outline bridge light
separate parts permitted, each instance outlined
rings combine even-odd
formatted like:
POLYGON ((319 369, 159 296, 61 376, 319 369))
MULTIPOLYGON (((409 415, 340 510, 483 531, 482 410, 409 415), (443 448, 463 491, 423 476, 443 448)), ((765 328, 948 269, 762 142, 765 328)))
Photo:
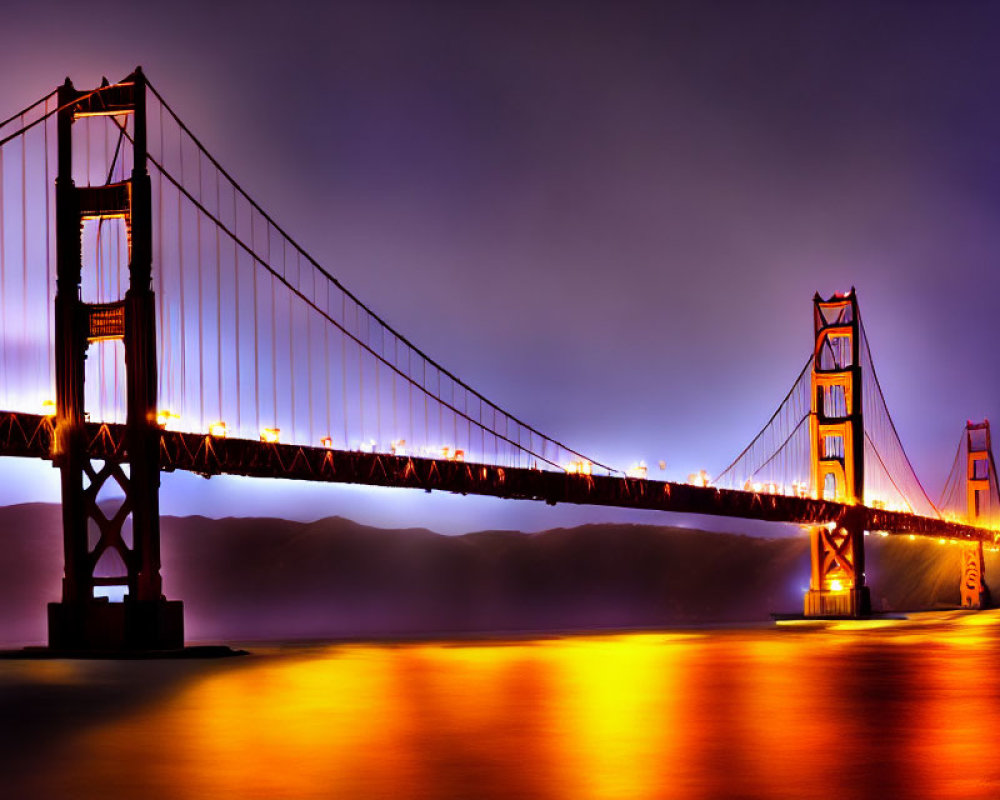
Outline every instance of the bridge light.
POLYGON ((832 591, 839 592, 843 590, 843 586, 841 581, 835 579, 830 582, 830 590, 832 591))
POLYGON ((688 475, 687 483, 699 487, 706 487, 710 485, 710 477, 706 471, 703 469, 696 473, 688 475))
POLYGON ((265 428, 261 430, 260 437, 260 441, 267 443, 278 443, 280 438, 280 428, 265 428))
POLYGON ((227 435, 227 427, 225 421, 218 421, 213 423, 209 427, 209 434, 214 437, 221 438, 225 438, 227 435))
POLYGON ((333 437, 329 436, 325 436, 319 440, 320 447, 324 447, 328 450, 333 450, 333 437))
POLYGON ((563 467, 568 474, 592 475, 592 466, 591 462, 585 459, 571 461, 563 467))
POLYGON ((627 477, 638 479, 646 479, 648 475, 648 468, 644 461, 639 461, 638 463, 628 468, 626 472, 627 477))
POLYGON ((163 429, 172 431, 178 429, 178 425, 180 418, 178 415, 168 410, 159 410, 156 417, 157 425, 163 429))
POLYGON ((56 416, 56 403, 52 400, 44 400, 41 405, 41 410, 42 416, 48 417, 52 417, 56 416))
POLYGON ((399 439, 391 441, 390 448, 393 455, 400 456, 404 456, 407 454, 405 449, 406 443, 406 439, 399 439))

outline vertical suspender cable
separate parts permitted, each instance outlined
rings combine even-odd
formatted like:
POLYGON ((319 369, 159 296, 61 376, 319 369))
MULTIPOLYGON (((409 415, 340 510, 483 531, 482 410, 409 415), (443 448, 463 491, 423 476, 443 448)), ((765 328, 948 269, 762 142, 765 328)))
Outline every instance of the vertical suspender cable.
MULTIPOLYGON (((186 327, 185 298, 186 290, 184 277, 183 220, 182 193, 178 190, 177 199, 178 227, 178 266, 179 278, 178 282, 179 300, 180 368, 180 400, 178 413, 185 415, 187 408, 186 379, 186 327)), ((178 140, 180 164, 180 183, 184 185, 184 165, 182 132, 178 129, 178 140)))
MULTIPOLYGON (((233 244, 233 274, 234 278, 233 287, 235 317, 234 322, 235 372, 236 404, 236 416, 237 430, 242 431, 241 416, 242 411, 241 398, 241 386, 243 378, 241 367, 241 351, 240 340, 241 336, 240 317, 240 304, 241 298, 239 276, 239 252, 235 238, 233 244)), ((233 230, 238 231, 237 195, 235 186, 233 186, 233 230)))
MULTIPOLYGON (((250 323, 253 334, 255 422, 257 431, 261 429, 260 420, 260 375, 258 327, 256 323, 259 309, 257 270, 256 261, 251 256, 250 264, 253 292, 253 316, 250 323)), ((251 246, 254 252, 256 245, 253 207, 249 210, 250 218, 250 236, 251 246)))
MULTIPOLYGON (((214 225, 216 237, 215 253, 216 289, 216 330, 217 346, 216 351, 218 391, 218 407, 220 420, 225 419, 223 404, 223 337, 221 312, 222 294, 221 232, 218 225, 214 225)), ((215 170, 216 196, 216 215, 222 220, 221 197, 221 181, 217 170, 215 170)))
MULTIPOLYGON (((277 279, 272 271, 270 275, 271 318, 271 367, 273 410, 273 418, 272 427, 279 428, 278 412, 277 361, 277 330, 276 307, 277 279)), ((265 256, 267 265, 271 266, 271 254, 270 241, 271 237, 270 222, 265 221, 265 256)))
POLYGON ((406 344, 407 362, 407 368, 406 373, 409 380, 406 382, 407 394, 408 429, 407 430, 410 453, 416 440, 414 428, 413 409, 412 355, 413 349, 406 344))
MULTIPOLYGON (((44 172, 45 234, 46 287, 44 292, 46 313, 46 335, 48 341, 54 341, 54 333, 52 323, 52 307, 53 303, 52 288, 52 269, 50 245, 52 232, 50 222, 50 201, 53 183, 49 178, 49 138, 48 134, 49 122, 45 121, 43 127, 44 172)), ((54 347, 48 347, 47 352, 46 366, 47 370, 46 389, 46 398, 53 397, 54 377, 54 347)), ((45 99, 44 114, 48 115, 48 98, 45 99)))
MULTIPOLYGON (((308 438, 309 444, 316 444, 313 415, 313 367, 312 363, 313 345, 311 333, 311 320, 313 315, 310 309, 306 317, 306 346, 307 360, 308 438)), ((316 291, 315 271, 312 270, 312 286, 311 297, 318 305, 318 297, 316 291)), ((296 250, 296 266, 297 274, 301 276, 301 265, 300 256, 296 250)))
MULTIPOLYGON (((27 244, 27 213, 26 190, 26 165, 27 159, 26 136, 22 134, 21 139, 21 209, 22 231, 22 306, 21 310, 22 328, 22 345, 26 345, 29 340, 28 333, 28 267, 27 244)), ((20 126, 24 128, 24 118, 23 113, 20 118, 20 126)))
MULTIPOLYGON (((392 382, 392 437, 397 440, 401 438, 398 427, 397 414, 397 375, 394 373, 390 375, 392 382)), ((393 365, 397 368, 399 367, 398 350, 399 341, 397 336, 393 335, 393 343, 394 347, 393 358, 393 365)))
MULTIPOLYGON (((381 406, 380 373, 380 360, 373 358, 375 377, 376 411, 376 440, 380 449, 382 447, 381 424, 381 406)), ((384 347, 380 348, 380 356, 384 358, 384 347)), ((384 346, 384 337, 380 342, 384 346)), ((380 337, 382 331, 380 326, 379 329, 380 337)), ((369 320, 369 331, 370 329, 370 318, 369 320)))
MULTIPOLYGON (((343 400, 344 444, 346 450, 350 450, 349 433, 348 408, 346 346, 347 337, 342 331, 340 335, 341 341, 341 370, 342 372, 341 381, 343 400)), ((346 329, 346 294, 341 292, 342 305, 341 318, 346 329)))
MULTIPOLYGON (((197 255, 196 263, 197 277, 197 325, 198 347, 199 399, 199 412, 201 429, 206 430, 205 407, 204 347, 203 312, 203 294, 204 290, 202 262, 202 214, 196 211, 196 229, 197 255)), ((203 158, 200 152, 197 152, 198 200, 203 203, 202 192, 202 166, 203 158)))
MULTIPOLYGON (((366 434, 364 408, 364 359, 365 353, 360 344, 357 344, 358 356, 359 378, 359 415, 360 435, 362 450, 366 444, 365 439, 366 434)), ((362 339, 361 310, 359 304, 355 303, 355 328, 359 340, 362 339)))
MULTIPOLYGON (((331 330, 331 326, 323 325, 324 337, 324 347, 323 372, 325 379, 325 394, 326 426, 324 436, 328 437, 332 437, 331 415, 331 397, 330 384, 332 376, 332 371, 330 363, 329 344, 331 330)), ((332 314, 332 310, 330 302, 330 284, 328 283, 326 289, 326 306, 327 312, 332 314)))
MULTIPOLYGON (((294 319, 293 294, 289 290, 287 294, 288 300, 288 333, 289 363, 288 370, 291 407, 290 424, 290 441, 296 441, 296 398, 294 368, 295 364, 294 341, 294 319)), ((288 273, 286 239, 282 238, 282 269, 284 277, 288 280, 288 273)))

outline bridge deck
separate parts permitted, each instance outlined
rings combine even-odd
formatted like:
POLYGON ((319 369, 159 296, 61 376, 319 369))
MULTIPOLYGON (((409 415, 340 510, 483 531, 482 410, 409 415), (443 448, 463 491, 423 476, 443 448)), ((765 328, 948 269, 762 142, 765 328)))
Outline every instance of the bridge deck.
MULTIPOLYGON (((504 498, 690 513, 802 524, 838 523, 861 515, 866 530, 983 542, 990 544, 1000 543, 1000 532, 918 515, 812 499, 722 489, 635 478, 594 475, 590 476, 525 468, 500 467, 464 462, 253 441, 163 430, 160 441, 160 464, 163 471, 185 470, 206 476, 222 474, 433 490, 504 498)), ((53 418, 19 412, 0 412, 0 455, 52 459, 53 418)), ((86 423, 90 457, 97 459, 126 459, 125 425, 86 423)))

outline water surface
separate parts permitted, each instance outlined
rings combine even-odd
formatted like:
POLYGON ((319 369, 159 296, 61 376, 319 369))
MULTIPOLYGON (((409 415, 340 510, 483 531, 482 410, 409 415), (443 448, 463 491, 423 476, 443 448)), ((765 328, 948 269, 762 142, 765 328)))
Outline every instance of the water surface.
POLYGON ((995 754, 1000 737, 1000 613, 923 615, 916 620, 543 638, 491 641, 253 646, 254 655, 236 660, 155 662, 0 661, 0 757, 5 797, 282 798, 661 798, 1000 797, 1000 763, 995 754))

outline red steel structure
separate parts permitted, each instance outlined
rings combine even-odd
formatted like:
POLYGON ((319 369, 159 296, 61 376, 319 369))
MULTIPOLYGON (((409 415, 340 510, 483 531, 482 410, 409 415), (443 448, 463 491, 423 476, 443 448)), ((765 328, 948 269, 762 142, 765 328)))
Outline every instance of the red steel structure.
POLYGON ((56 181, 56 245, 57 287, 55 303, 56 415, 50 455, 61 473, 65 570, 61 601, 49 605, 49 644, 59 650, 173 649, 183 645, 182 604, 163 598, 160 573, 159 513, 159 436, 156 407, 155 306, 151 285, 152 235, 150 178, 146 166, 146 85, 140 69, 122 82, 86 92, 77 91, 68 78, 58 91, 58 175, 56 181), (89 345, 101 340, 121 340, 124 344, 127 416, 120 451, 104 459, 93 458, 85 428, 85 361, 89 345), (93 117, 132 115, 134 135, 133 168, 129 180, 98 186, 76 187, 73 175, 73 130, 93 117), (113 303, 87 304, 79 297, 83 266, 82 231, 85 222, 108 220, 125 226, 128 244, 128 287, 124 297, 113 303), (113 514, 96 503, 103 484, 114 480, 125 496, 113 514), (122 602, 109 602, 94 592, 105 585, 128 588, 122 602))
MULTIPOLYGON (((811 486, 813 496, 850 505, 864 505, 864 424, 862 407, 861 338, 856 292, 852 289, 849 293, 824 300, 817 294, 814 299, 814 322, 815 342, 811 373, 812 413, 810 420, 811 486)), ((810 526, 811 578, 804 605, 806 616, 842 615, 855 616, 870 612, 870 598, 864 572, 864 526, 862 520, 854 516, 840 524, 810 526)))
MULTIPOLYGON (((994 497, 996 484, 996 474, 991 445, 990 425, 987 419, 980 423, 967 422, 965 433, 967 522, 974 525, 988 517, 987 509, 996 504, 998 498, 994 497)), ((990 605, 990 595, 985 579, 983 545, 981 541, 966 545, 963 549, 963 578, 961 588, 962 607, 983 608, 990 605)))

